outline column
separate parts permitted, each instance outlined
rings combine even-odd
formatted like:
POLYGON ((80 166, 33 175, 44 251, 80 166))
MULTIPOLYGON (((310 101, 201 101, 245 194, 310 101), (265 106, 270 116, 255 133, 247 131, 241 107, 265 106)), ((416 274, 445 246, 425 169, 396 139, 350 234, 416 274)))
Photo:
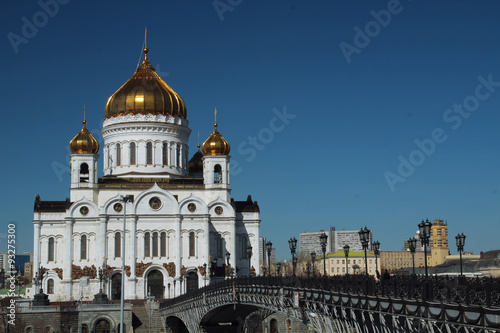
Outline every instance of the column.
POLYGON ((70 300, 72 296, 72 262, 73 250, 72 252, 73 244, 73 221, 67 219, 65 229, 64 246, 63 267, 63 284, 65 284, 65 296, 70 300))
POLYGON ((184 148, 182 144, 179 144, 179 148, 180 152, 178 155, 179 155, 180 160, 178 164, 181 169, 183 169, 185 168, 184 161, 184 148))
POLYGON ((175 166, 174 159, 174 153, 173 155, 174 147, 174 143, 172 142, 168 142, 168 147, 169 161, 169 166, 171 167, 175 166))
POLYGON ((131 273, 129 279, 130 290, 129 296, 132 300, 137 298, 136 289, 136 260, 137 256, 136 249, 136 236, 137 216, 131 216, 127 219, 127 223, 129 227, 129 237, 128 256, 128 260, 130 267, 131 273))
POLYGON ((107 218, 106 216, 102 216, 100 217, 99 226, 99 230, 97 234, 96 240, 98 243, 98 249, 96 259, 96 263, 101 263, 101 267, 105 259, 104 260, 105 256, 107 259, 107 239, 106 235, 107 229, 107 218))
POLYGON ((181 222, 180 217, 178 214, 175 218, 174 224, 175 236, 175 249, 176 255, 175 259, 176 271, 176 278, 180 277, 180 274, 182 262, 182 257, 181 228, 181 222))
MULTIPOLYGON (((34 223, 34 236, 33 257, 33 277, 35 277, 35 274, 38 272, 39 268, 39 263, 41 262, 40 253, 40 224, 39 220, 35 220, 34 223)), ((39 291, 34 289, 34 294, 38 292, 39 291)), ((39 219, 39 213, 35 213, 37 214, 39 219)), ((33 286, 35 286, 34 283, 33 286)))
POLYGON ((234 270, 234 274, 236 274, 236 262, 237 258, 236 243, 236 223, 234 219, 230 222, 229 234, 230 232, 230 251, 231 255, 230 262, 232 268, 233 266, 234 270))
MULTIPOLYGON (((204 235, 202 243, 203 244, 202 249, 204 255, 203 256, 203 260, 207 265, 207 270, 210 270, 211 266, 210 259, 210 250, 209 246, 210 242, 209 219, 208 215, 203 218, 203 235, 204 235)), ((206 280, 209 276, 206 272, 205 278, 206 280)))

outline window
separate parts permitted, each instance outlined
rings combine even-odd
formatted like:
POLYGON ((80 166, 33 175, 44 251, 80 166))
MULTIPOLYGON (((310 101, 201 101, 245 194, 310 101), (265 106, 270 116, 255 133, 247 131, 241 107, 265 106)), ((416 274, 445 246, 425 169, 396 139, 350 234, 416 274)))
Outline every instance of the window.
POLYGON ((189 256, 195 256, 195 234, 194 232, 190 232, 189 235, 189 256))
POLYGON ((216 234, 216 253, 216 257, 218 258, 222 258, 222 236, 220 234, 216 234))
POLYGON ((162 155, 163 165, 168 165, 168 143, 164 142, 162 148, 162 155))
POLYGON ((121 257, 121 236, 119 232, 116 232, 115 235, 114 245, 115 245, 114 251, 115 257, 121 257))
POLYGON ((222 183, 222 178, 221 167, 218 163, 214 168, 214 183, 222 183))
POLYGON ((340 273, 340 269, 341 268, 337 267, 337 273, 340 273))
POLYGON ((165 257, 166 255, 166 233, 164 232, 161 233, 160 242, 160 255, 161 257, 165 257))
POLYGON ((177 157, 176 162, 177 163, 176 167, 180 167, 181 161, 180 148, 177 144, 176 149, 176 153, 177 157))
POLYGON ((152 244, 152 255, 153 257, 157 257, 158 255, 158 233, 156 232, 153 233, 152 244))
POLYGON ((146 145, 146 156, 147 164, 152 164, 152 143, 150 142, 149 141, 146 145))
POLYGON ((86 235, 82 235, 81 238, 81 260, 86 259, 87 259, 87 237, 86 235))
POLYGON ((88 333, 88 328, 87 324, 82 324, 82 326, 81 333, 88 333))
POLYGON ((345 264, 345 260, 343 258, 342 263, 343 264, 345 264))
POLYGON ((52 279, 48 279, 47 282, 47 294, 54 294, 54 280, 52 279))
POLYGON ((292 324, 290 319, 287 319, 286 324, 287 330, 290 331, 292 330, 292 324))
POLYGON ((148 232, 146 232, 144 236, 144 255, 145 257, 149 257, 150 255, 150 233, 148 232))
POLYGON ((247 235, 246 237, 245 235, 240 237, 240 243, 241 245, 240 249, 241 253, 241 258, 244 259, 248 259, 247 250, 248 245, 247 239, 247 235))
POLYGON ((48 261, 54 261, 54 239, 52 236, 50 239, 49 237, 48 248, 48 261))
POLYGON ((340 260, 337 260, 337 264, 341 263, 340 262, 340 260))
POLYGON ((87 163, 82 163, 80 166, 80 182, 88 182, 89 178, 89 168, 87 163))
POLYGON ((119 143, 116 146, 116 165, 119 166, 121 165, 121 147, 119 143))
POLYGON ((134 142, 131 142, 130 145, 130 163, 131 165, 135 165, 136 163, 136 146, 134 142))

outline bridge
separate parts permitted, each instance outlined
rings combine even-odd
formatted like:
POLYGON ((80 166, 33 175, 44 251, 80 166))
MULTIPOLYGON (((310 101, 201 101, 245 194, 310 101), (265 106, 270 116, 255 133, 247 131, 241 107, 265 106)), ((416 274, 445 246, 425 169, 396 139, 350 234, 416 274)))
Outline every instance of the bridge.
POLYGON ((337 276, 325 278, 273 277, 244 277, 224 280, 163 302, 159 307, 165 331, 173 333, 182 332, 238 332, 253 333, 265 318, 274 313, 281 313, 287 317, 299 320, 316 332, 372 332, 376 333, 403 332, 429 332, 442 333, 462 332, 479 333, 500 332, 500 279, 485 278, 397 276, 382 282, 377 282, 363 275, 337 276))

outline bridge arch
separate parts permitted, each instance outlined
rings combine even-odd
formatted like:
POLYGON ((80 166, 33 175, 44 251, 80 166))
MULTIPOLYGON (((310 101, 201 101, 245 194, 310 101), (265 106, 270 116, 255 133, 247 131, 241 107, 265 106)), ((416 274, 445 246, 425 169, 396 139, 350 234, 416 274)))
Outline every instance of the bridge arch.
POLYGON ((164 326, 165 332, 172 333, 189 333, 189 331, 187 327, 181 319, 175 316, 170 316, 165 319, 164 326))

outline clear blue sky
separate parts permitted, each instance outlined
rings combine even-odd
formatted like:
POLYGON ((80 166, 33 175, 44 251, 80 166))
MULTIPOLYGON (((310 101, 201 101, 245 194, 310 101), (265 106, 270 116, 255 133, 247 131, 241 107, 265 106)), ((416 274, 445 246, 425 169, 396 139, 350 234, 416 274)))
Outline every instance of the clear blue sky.
POLYGON ((2 172, 0 245, 5 252, 7 224, 13 221, 17 226, 18 251, 33 250, 32 212, 35 193, 45 200, 63 200, 69 196, 68 141, 80 130, 84 103, 87 110, 88 128, 99 136, 106 100, 131 76, 138 63, 144 36, 144 26, 148 26, 149 59, 158 72, 186 101, 191 130, 190 155, 196 151, 196 133, 200 130, 202 141, 212 132, 214 106, 218 109, 219 130, 231 144, 233 197, 243 201, 249 193, 261 205, 261 234, 273 242, 279 258, 289 258, 287 239, 307 230, 316 231, 334 226, 340 229, 358 229, 367 225, 381 243, 381 250, 400 250, 404 239, 414 234, 421 219, 443 218, 448 221, 451 253, 456 253, 454 235, 462 232, 467 235, 465 250, 477 252, 499 248, 500 218, 500 139, 500 3, 495 1, 248 1, 60 1, 57 11, 52 2, 3 1, 1 5, 1 112, 2 172))

